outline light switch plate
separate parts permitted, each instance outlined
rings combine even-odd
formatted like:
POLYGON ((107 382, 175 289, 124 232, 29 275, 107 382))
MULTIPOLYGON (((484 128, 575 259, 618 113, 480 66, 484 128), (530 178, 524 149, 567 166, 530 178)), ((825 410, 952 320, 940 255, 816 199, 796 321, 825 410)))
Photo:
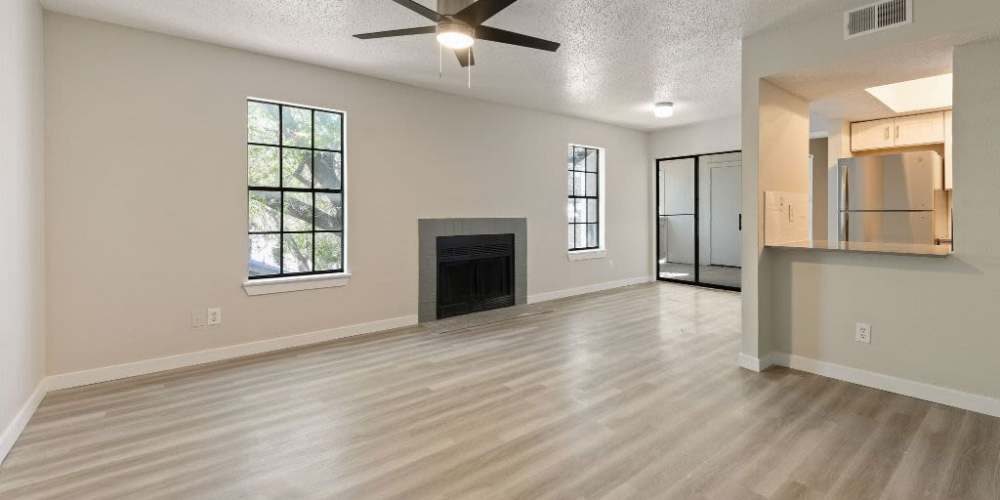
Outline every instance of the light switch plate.
POLYGON ((861 343, 870 344, 871 340, 872 328, 870 324, 864 323, 856 323, 856 327, 855 340, 861 343))

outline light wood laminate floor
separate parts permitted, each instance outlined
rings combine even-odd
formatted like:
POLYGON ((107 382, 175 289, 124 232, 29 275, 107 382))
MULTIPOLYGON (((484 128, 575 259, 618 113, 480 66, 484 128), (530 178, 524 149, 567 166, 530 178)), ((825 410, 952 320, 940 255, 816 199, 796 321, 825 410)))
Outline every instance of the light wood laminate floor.
POLYGON ((0 471, 0 499, 63 498, 347 498, 391 499, 472 498, 880 499, 1000 499, 1000 419, 784 369, 757 374, 737 368, 740 303, 737 294, 666 284, 650 284, 322 344, 316 346, 48 394, 0 471))

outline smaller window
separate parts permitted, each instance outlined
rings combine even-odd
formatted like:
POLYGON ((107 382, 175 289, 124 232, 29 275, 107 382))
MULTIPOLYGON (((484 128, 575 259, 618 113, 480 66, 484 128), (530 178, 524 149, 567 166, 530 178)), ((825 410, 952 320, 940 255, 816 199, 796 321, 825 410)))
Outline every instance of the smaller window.
POLYGON ((602 248, 601 227, 601 179, 602 149, 576 145, 570 145, 568 164, 568 197, 567 208, 568 224, 567 241, 569 251, 596 250, 602 248))

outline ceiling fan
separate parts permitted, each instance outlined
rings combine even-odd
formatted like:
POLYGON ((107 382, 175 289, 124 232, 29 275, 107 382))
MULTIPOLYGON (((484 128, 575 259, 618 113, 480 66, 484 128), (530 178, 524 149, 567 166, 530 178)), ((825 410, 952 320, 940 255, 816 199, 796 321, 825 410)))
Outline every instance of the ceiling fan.
POLYGON ((553 52, 560 47, 558 43, 522 34, 483 25, 483 23, 517 0, 438 0, 438 11, 433 10, 413 0, 392 0, 396 3, 436 23, 435 26, 408 28, 353 35, 360 39, 370 39, 436 33, 440 45, 454 51, 462 68, 476 64, 472 47, 476 39, 485 40, 553 52))

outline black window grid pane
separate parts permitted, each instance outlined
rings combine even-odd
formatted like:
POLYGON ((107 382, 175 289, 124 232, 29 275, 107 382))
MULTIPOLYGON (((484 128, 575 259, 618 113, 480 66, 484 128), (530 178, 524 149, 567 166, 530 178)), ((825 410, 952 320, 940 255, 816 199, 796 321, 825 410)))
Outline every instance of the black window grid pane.
MULTIPOLYGON (((252 184, 250 183, 249 156, 249 146, 259 146, 278 149, 279 164, 278 169, 279 185, 280 187, 281 167, 280 157, 281 155, 281 147, 276 144, 270 144, 251 142, 247 142, 248 147, 247 150, 248 160, 247 169, 248 187, 253 190, 259 190, 276 188, 273 186, 265 186, 252 184)), ((279 121, 280 123, 280 116, 279 121)))
POLYGON ((341 153, 344 151, 341 149, 333 149, 315 148, 299 146, 284 145, 253 142, 248 141, 247 144, 249 146, 259 146, 276 147, 280 147, 284 149, 290 149, 307 151, 322 152, 341 153))
MULTIPOLYGON (((347 160, 343 157, 344 137, 344 122, 342 113, 323 110, 324 112, 338 115, 340 120, 339 141, 341 149, 333 149, 315 148, 315 119, 316 109, 257 100, 248 100, 248 102, 256 102, 278 106, 278 144, 267 144, 248 141, 248 145, 277 146, 279 150, 279 186, 252 186, 248 181, 248 189, 280 192, 280 210, 279 217, 280 231, 262 232, 248 231, 248 235, 278 235, 279 245, 278 263, 279 274, 249 276, 249 279, 258 279, 323 274, 331 274, 343 272, 344 261, 343 257, 345 242, 343 228, 336 230, 316 230, 316 193, 330 193, 343 195, 345 185, 341 183, 341 189, 324 189, 316 188, 315 169, 315 161, 310 164, 310 188, 286 188, 283 181, 284 163, 283 149, 292 149, 310 151, 311 156, 315 157, 315 151, 341 153, 341 172, 347 160), (284 223, 285 192, 311 193, 312 201, 312 212, 311 231, 286 231, 284 223), (307 272, 285 273, 284 268, 284 234, 310 234, 312 242, 311 249, 311 271, 307 272), (311 147, 289 146, 284 145, 284 111, 286 107, 310 111, 310 139, 311 147), (341 243, 339 265, 338 269, 315 271, 316 233, 339 234, 341 243)), ((339 217, 343 219, 343 206, 339 217)))
POLYGON ((288 149, 313 150, 314 142, 313 138, 315 125, 314 122, 314 110, 298 106, 280 104, 279 111, 283 121, 283 114, 286 108, 297 110, 310 111, 310 144, 308 147, 304 146, 284 145, 284 132, 283 123, 280 123, 280 127, 279 129, 281 133, 279 139, 282 147, 288 149))
POLYGON ((334 194, 343 192, 343 189, 307 188, 301 188, 291 187, 283 188, 271 186, 262 186, 248 185, 248 188, 257 191, 282 191, 286 192, 309 193, 317 192, 318 193, 329 193, 334 194))
POLYGON ((278 137, 278 141, 274 143, 266 143, 250 141, 249 138, 249 122, 248 124, 247 145, 271 146, 274 147, 280 145, 282 132, 281 129, 281 115, 282 109, 280 104, 259 100, 247 99, 249 112, 249 104, 254 103, 277 106, 278 110, 279 125, 277 133, 278 137))
POLYGON ((569 194, 569 199, 574 201, 573 217, 569 224, 574 233, 574 244, 570 251, 594 250, 600 248, 600 210, 600 149, 577 146, 572 146, 572 160, 573 167, 568 171, 583 173, 584 184, 583 195, 576 195, 577 190, 576 177, 574 175, 573 187, 569 194), (586 195, 586 185, 587 173, 593 174, 597 182, 594 195, 586 195), (584 221, 578 221, 575 205, 578 200, 585 200, 584 221), (589 225, 593 225, 597 236, 596 245, 589 245, 587 239, 587 230, 589 225), (591 152, 595 155, 596 167, 594 171, 586 172, 586 158, 591 152), (589 204, 586 200, 595 200, 597 212, 592 219, 596 222, 590 223, 589 204), (581 241, 579 226, 583 226, 583 236, 581 241))

